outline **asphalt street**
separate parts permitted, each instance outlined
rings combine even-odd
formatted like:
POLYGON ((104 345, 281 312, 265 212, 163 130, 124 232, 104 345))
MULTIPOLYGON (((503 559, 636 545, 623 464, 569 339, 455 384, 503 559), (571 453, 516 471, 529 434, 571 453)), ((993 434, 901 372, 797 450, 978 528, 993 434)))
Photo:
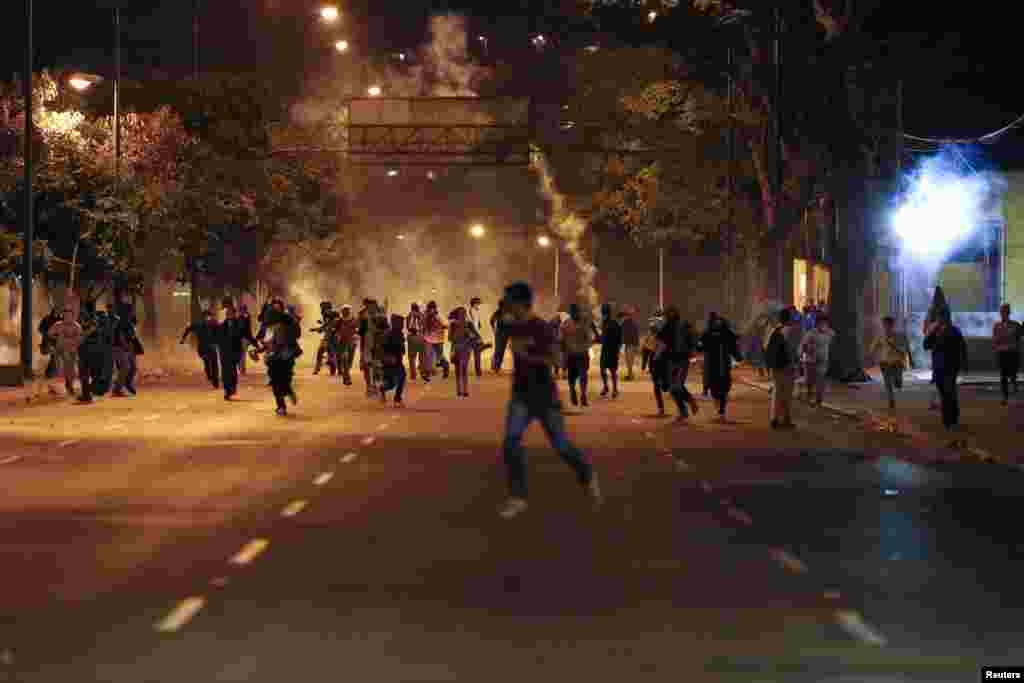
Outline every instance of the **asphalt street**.
POLYGON ((0 526, 0 682, 108 681, 511 681, 577 678, 596 681, 974 681, 981 664, 1024 663, 1016 621, 1021 605, 1018 506, 1021 475, 989 464, 922 467, 907 460, 933 444, 805 407, 797 408, 798 431, 780 433, 767 428, 768 396, 738 385, 729 423, 716 424, 710 403, 685 427, 656 417, 648 381, 627 383, 619 400, 593 399, 590 409, 567 409, 570 432, 595 462, 608 501, 596 513, 536 426, 529 432, 531 508, 519 518, 504 521, 495 514, 506 493, 499 449, 509 375, 471 380, 471 398, 456 398, 453 380, 411 386, 405 408, 367 400, 358 379, 352 388, 303 368, 298 381, 299 403, 286 418, 277 417, 262 372, 243 379, 239 401, 229 403, 197 377, 143 385, 135 398, 5 408, 0 417, 0 475, 5 483, 0 526))

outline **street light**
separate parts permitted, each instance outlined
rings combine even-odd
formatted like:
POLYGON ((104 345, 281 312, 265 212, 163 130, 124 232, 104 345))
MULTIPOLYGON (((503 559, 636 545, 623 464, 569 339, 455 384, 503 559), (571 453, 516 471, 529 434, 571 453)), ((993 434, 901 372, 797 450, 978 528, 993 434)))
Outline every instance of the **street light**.
POLYGON ((407 237, 403 234, 398 234, 397 236, 396 234, 396 239, 401 241, 402 240, 403 240, 407 237))
POLYGON ((485 235, 486 231, 483 225, 479 224, 474 224, 470 229, 470 235, 476 239, 480 239, 485 235))
POLYGON ((338 7, 333 5, 326 5, 320 8, 319 13, 322 20, 328 23, 335 23, 340 17, 340 13, 338 7))
POLYGON ((75 75, 68 80, 68 84, 74 89, 80 92, 83 92, 91 87, 94 82, 90 79, 79 75, 75 75))
MULTIPOLYGON (((554 253, 554 285, 553 290, 555 305, 559 306, 559 250, 555 244, 554 253)), ((540 235, 537 240, 538 245, 543 248, 551 247, 553 244, 552 240, 546 235, 540 235)))
POLYGON ((334 43, 335 49, 339 52, 346 52, 349 47, 349 42, 345 40, 340 40, 334 43))
POLYGON ((649 23, 654 23, 658 16, 657 12, 652 10, 648 13, 647 18, 649 23))
POLYGON ((394 177, 398 175, 399 174, 398 170, 394 169, 392 169, 387 171, 387 175, 390 177, 394 177))
POLYGON ((367 93, 372 97, 377 97, 381 95, 382 91, 381 87, 375 85, 368 88, 367 93))

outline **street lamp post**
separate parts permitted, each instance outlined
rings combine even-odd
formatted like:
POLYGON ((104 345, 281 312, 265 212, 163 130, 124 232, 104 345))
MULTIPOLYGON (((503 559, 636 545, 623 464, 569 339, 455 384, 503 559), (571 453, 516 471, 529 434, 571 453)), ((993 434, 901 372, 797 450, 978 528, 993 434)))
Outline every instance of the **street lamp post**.
POLYGON ((33 133, 33 94, 32 90, 33 70, 33 0, 25 0, 25 35, 26 41, 23 80, 23 88, 25 111, 24 138, 24 222, 22 276, 21 356, 23 373, 26 380, 33 378, 33 339, 32 306, 34 217, 32 147, 33 133))

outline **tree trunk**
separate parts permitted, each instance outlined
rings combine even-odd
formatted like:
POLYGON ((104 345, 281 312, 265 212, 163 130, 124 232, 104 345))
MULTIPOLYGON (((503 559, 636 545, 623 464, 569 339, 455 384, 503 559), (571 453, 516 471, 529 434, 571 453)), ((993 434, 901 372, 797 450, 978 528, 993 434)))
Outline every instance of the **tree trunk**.
POLYGON ((144 313, 143 336, 146 340, 148 345, 158 348, 160 344, 156 295, 158 277, 156 272, 146 273, 143 285, 142 301, 144 313))
POLYGON ((870 277, 871 247, 865 221, 867 213, 865 183, 859 169, 855 169, 846 176, 846 187, 835 195, 835 206, 838 237, 835 251, 833 280, 830 313, 836 334, 831 361, 830 374, 836 379, 844 381, 858 381, 863 378, 865 323, 864 293, 870 277))

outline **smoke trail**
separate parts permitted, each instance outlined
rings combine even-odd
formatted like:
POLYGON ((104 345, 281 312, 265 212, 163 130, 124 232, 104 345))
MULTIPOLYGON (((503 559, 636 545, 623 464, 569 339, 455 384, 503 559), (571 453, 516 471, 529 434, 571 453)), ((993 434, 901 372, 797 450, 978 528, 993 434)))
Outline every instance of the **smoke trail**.
POLYGON ((579 243, 588 226, 568 206, 567 198, 557 190, 549 164, 542 152, 533 154, 532 165, 539 175, 543 194, 552 203, 553 211, 548 224, 553 233, 563 240, 579 274, 577 294, 580 299, 591 307, 597 306, 599 301, 598 293, 594 285, 597 269, 587 258, 579 243))
POLYGON ((418 50, 416 63, 409 66, 387 68, 383 86, 388 96, 407 97, 477 97, 477 84, 489 75, 490 69, 475 63, 469 49, 469 42, 466 17, 454 14, 432 16, 430 23, 430 42, 418 50))

